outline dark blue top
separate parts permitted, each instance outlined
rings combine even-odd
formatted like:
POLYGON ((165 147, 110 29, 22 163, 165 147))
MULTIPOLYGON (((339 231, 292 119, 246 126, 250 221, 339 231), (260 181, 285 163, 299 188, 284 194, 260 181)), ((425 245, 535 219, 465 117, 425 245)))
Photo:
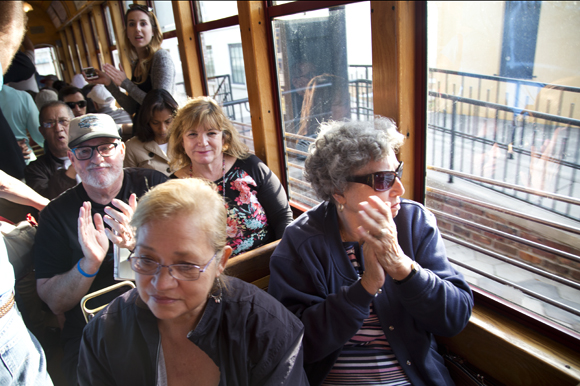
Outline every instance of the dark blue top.
POLYGON ((335 205, 327 202, 321 204, 305 213, 288 226, 280 243, 271 257, 270 267, 271 273, 268 291, 301 319, 305 327, 305 366, 311 385, 320 385, 336 361, 346 341, 358 331, 369 314, 369 307, 372 302, 386 336, 399 362, 414 386, 427 385, 454 385, 440 355, 433 335, 452 336, 460 332, 468 322, 473 304, 473 296, 462 275, 453 269, 446 256, 446 251, 433 214, 414 201, 402 200, 400 211, 394 220, 398 230, 398 241, 404 253, 423 267, 409 281, 398 285, 387 275, 381 294, 375 297, 365 290, 348 258, 340 236, 335 205))

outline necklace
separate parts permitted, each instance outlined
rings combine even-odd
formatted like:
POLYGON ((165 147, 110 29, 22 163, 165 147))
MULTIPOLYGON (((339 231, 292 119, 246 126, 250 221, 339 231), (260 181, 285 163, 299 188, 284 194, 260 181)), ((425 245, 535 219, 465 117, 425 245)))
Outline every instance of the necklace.
MULTIPOLYGON (((222 161, 222 192, 224 201, 225 203, 225 158, 223 158, 222 161)), ((190 164, 189 173, 189 177, 191 178, 195 177, 193 175, 193 171, 192 164, 190 164)))

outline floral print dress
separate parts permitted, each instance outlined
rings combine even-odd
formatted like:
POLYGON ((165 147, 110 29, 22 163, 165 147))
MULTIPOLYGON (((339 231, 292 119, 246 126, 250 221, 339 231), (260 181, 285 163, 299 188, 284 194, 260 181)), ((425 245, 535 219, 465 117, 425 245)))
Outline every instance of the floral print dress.
MULTIPOLYGON (((218 191, 225 199, 228 216, 227 221, 227 244, 232 247, 234 256, 266 244, 282 237, 286 227, 293 219, 292 214, 285 191, 276 175, 254 154, 245 159, 237 159, 233 166, 225 174, 225 181, 221 178, 215 181, 218 191)), ((178 177, 173 173, 168 178, 173 179, 178 177)))
POLYGON ((272 237, 268 222, 265 209, 258 200, 258 185, 252 176, 244 169, 238 160, 225 175, 225 184, 221 179, 216 182, 220 194, 224 195, 223 186, 225 185, 225 197, 227 212, 227 230, 228 244, 233 250, 233 256, 255 248, 263 244, 272 237))

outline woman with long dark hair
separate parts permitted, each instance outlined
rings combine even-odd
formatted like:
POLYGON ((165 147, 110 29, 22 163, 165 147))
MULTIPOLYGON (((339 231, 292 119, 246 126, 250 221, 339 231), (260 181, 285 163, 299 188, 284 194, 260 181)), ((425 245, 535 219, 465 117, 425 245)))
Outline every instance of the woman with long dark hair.
POLYGON ((160 89, 149 92, 143 101, 142 107, 135 121, 134 127, 136 136, 126 142, 126 154, 124 162, 124 167, 139 167, 157 170, 169 176, 171 173, 167 151, 169 135, 168 136, 169 128, 178 109, 178 104, 166 90, 160 89))

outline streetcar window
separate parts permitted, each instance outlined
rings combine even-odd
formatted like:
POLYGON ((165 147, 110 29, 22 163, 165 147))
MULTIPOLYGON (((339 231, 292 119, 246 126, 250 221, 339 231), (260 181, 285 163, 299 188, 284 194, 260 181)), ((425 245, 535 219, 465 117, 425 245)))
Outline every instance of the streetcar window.
POLYGON ((242 139, 253 154, 254 150, 249 101, 243 65, 243 54, 241 48, 241 35, 239 25, 232 26, 205 31, 200 33, 200 38, 207 85, 208 95, 216 100, 222 107, 224 111, 240 134, 242 139), (240 47, 236 50, 232 51, 232 47, 240 47))
POLYGON ((277 64, 278 79, 288 171, 288 192, 291 200, 309 206, 317 205, 318 200, 303 177, 303 166, 308 147, 312 142, 318 131, 319 123, 330 119, 337 120, 348 119, 373 120, 372 66, 370 17, 370 2, 361 2, 273 18, 272 26, 277 64))
POLYGON ((161 1, 157 0, 152 2, 155 14, 158 20, 160 25, 161 31, 163 33, 175 30, 176 28, 173 11, 172 4, 170 1, 161 1))
POLYGON ((110 9, 107 5, 105 8, 104 6, 105 12, 105 16, 106 26, 108 33, 108 35, 110 42, 109 42, 111 46, 115 46, 116 44, 116 39, 113 27, 112 18, 111 14, 110 9))
POLYGON ((577 37, 580 33, 580 8, 576 2, 507 2, 429 2, 428 7, 428 101, 426 205, 437 215, 439 227, 446 241, 448 255, 471 284, 539 316, 580 332, 580 161, 580 88, 580 77, 577 70, 580 47, 577 37))
POLYGON ((62 79, 62 75, 60 74, 60 70, 57 64, 58 59, 54 47, 44 47, 42 48, 37 48, 34 50, 35 54, 35 62, 36 70, 39 75, 43 75, 56 74, 62 79))
POLYGON ((195 3, 197 11, 198 18, 198 22, 203 23, 215 20, 226 18, 232 16, 238 15, 237 1, 196 1, 195 3))
POLYGON ((187 100, 187 95, 184 83, 183 68, 181 62, 179 51, 178 42, 178 37, 172 38, 165 38, 162 43, 161 47, 169 52, 174 63, 176 73, 175 74, 175 90, 173 96, 179 105, 183 105, 187 100))

